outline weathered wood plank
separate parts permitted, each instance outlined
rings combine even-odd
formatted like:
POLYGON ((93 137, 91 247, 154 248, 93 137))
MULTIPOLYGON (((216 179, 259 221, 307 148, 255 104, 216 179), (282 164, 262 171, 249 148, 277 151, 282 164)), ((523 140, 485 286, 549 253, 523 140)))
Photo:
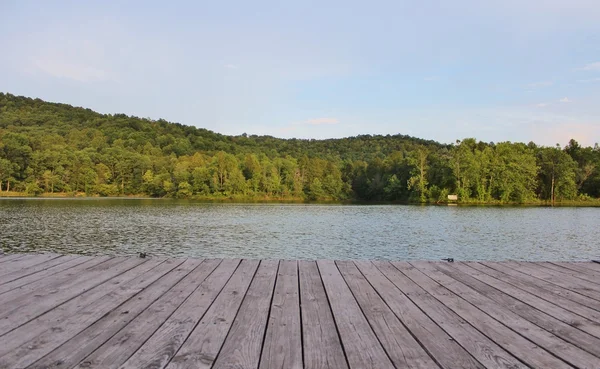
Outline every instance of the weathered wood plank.
POLYGON ((44 262, 39 263, 28 268, 23 268, 0 276, 0 287, 4 284, 25 277, 45 270, 49 268, 55 267, 70 260, 76 259, 81 256, 75 255, 67 255, 65 256, 61 256, 43 261, 44 262))
POLYGON ((17 289, 13 289, 3 294, 0 304, 0 314, 5 311, 3 305, 10 303, 13 306, 12 302, 19 298, 23 299, 24 295, 26 301, 30 301, 29 296, 37 291, 50 291, 63 284, 63 283, 71 281, 82 274, 87 273, 89 269, 109 261, 116 264, 123 261, 106 256, 104 257, 92 258, 72 268, 63 270, 58 273, 51 278, 41 279, 29 284, 23 286, 17 289))
POLYGON ((394 368, 393 364, 367 321, 353 295, 333 261, 325 260, 319 260, 317 263, 338 329, 350 368, 364 369, 371 368, 394 368))
POLYGON ((109 260, 101 265, 105 268, 93 271, 89 269, 85 270, 81 275, 74 277, 70 282, 61 281, 48 285, 47 288, 37 289, 28 294, 22 295, 4 304, 0 305, 0 311, 4 312, 0 317, 0 335, 4 334, 12 330, 63 303, 119 274, 120 274, 140 264, 139 260, 132 259, 127 261, 113 260, 109 260))
POLYGON ((552 262, 552 264, 578 272, 589 276, 593 276, 596 278, 596 282, 600 280, 600 264, 596 263, 582 262, 552 262), (598 265, 599 266, 598 270, 589 267, 590 264, 598 265))
POLYGON ((600 338, 600 313, 594 310, 581 305, 557 295, 550 293, 541 288, 531 287, 525 284, 522 289, 517 278, 516 285, 512 277, 499 272, 477 263, 455 263, 453 267, 513 297, 570 325, 578 328, 600 338))
MULTIPOLYGON (((220 264, 220 260, 212 259, 202 263, 175 286, 164 294, 157 300, 89 356, 82 360, 76 368, 117 368, 142 346, 146 341, 171 315, 197 288, 213 271, 220 264)), ((129 309, 129 314, 133 313, 129 309)))
POLYGON ((198 368, 210 368, 214 362, 225 339, 259 264, 258 260, 243 260, 235 272, 206 313, 167 366, 168 369, 198 368))
MULTIPOLYGON (((567 319, 577 319, 573 322, 583 328, 587 328, 600 335, 600 327, 591 322, 551 304, 544 300, 537 298, 509 285, 502 285, 489 276, 478 276, 495 285, 492 286, 476 278, 474 271, 463 265, 457 265, 453 267, 436 262, 435 267, 445 273, 447 276, 425 269, 430 277, 456 293, 461 290, 452 281, 457 281, 469 287, 514 313, 568 342, 600 358, 600 339, 582 330, 570 325, 551 315, 553 313, 563 317, 567 314, 567 319), (494 286, 506 288, 506 292, 501 291, 494 286), (533 307, 518 298, 529 302, 538 308, 533 307), (451 283, 447 287, 447 282, 451 283)), ((554 352, 559 357, 560 353, 554 352)))
POLYGON ((535 277, 562 287, 594 299, 600 301, 600 286, 568 275, 556 272, 540 266, 532 262, 506 262, 504 265, 524 273, 535 277))
MULTIPOLYGON (((144 286, 159 278, 182 262, 178 260, 169 261, 164 263, 158 260, 150 260, 91 289, 71 300, 32 320, 7 334, 0 337, 0 357, 14 351, 20 346, 40 336, 47 330, 65 332, 73 322, 72 317, 76 316, 85 309, 94 313, 86 315, 85 318, 74 322, 84 324, 88 319, 92 322, 110 311, 123 302, 123 298, 129 298, 130 294, 135 294, 144 286)), ((52 338, 58 339, 59 335, 52 338)))
POLYGON ((298 261, 280 261, 278 273, 264 342, 260 364, 260 369, 279 369, 284 368, 303 369, 301 326, 299 291, 298 261))
POLYGON ((215 270, 204 280, 192 294, 167 320, 133 355, 124 362, 121 368, 149 368, 153 369, 164 368, 181 347, 186 339, 196 326, 239 265, 241 260, 223 260, 215 270))
POLYGON ((0 254, 0 263, 2 263, 20 258, 23 258, 27 256, 24 254, 0 254))
POLYGON ((429 369, 440 368, 414 338, 402 323, 394 314, 360 272, 354 263, 349 261, 343 262, 337 261, 337 266, 353 294, 376 335, 392 361, 396 368, 422 368, 429 369))
POLYGON ((419 285, 403 274, 398 269, 388 262, 374 262, 375 266, 393 283, 393 289, 401 291, 409 302, 405 304, 409 306, 414 304, 426 314, 426 319, 419 312, 412 309, 404 314, 407 326, 417 337, 425 347, 437 360, 445 368, 485 367, 494 368, 526 368, 523 364, 501 347, 472 326, 464 319, 424 290, 419 285), (461 361, 455 361, 443 356, 446 352, 461 361), (427 319, 432 320, 437 327, 432 327, 427 319), (422 322, 423 328, 419 328, 416 322, 422 322), (459 346, 460 351, 452 345, 459 346), (413 324, 414 328, 407 324, 413 324), (410 322, 414 319, 415 323, 410 322))
POLYGON ((481 332, 485 332, 488 337, 516 357, 534 367, 570 368, 572 366, 550 354, 560 351, 562 357, 574 363, 585 363, 581 367, 593 367, 595 358, 586 352, 564 341, 504 308, 465 285, 453 279, 447 280, 444 286, 431 279, 437 277, 442 278, 447 275, 437 271, 429 262, 414 263, 421 268, 427 268, 427 264, 432 266, 425 274, 411 264, 404 262, 393 262, 392 264, 426 291, 458 314, 481 332))
MULTIPOLYGON (((30 352, 19 357, 19 363, 23 363, 27 360, 39 359, 29 366, 32 369, 43 369, 51 367, 56 369, 71 368, 82 360, 110 338, 164 294, 168 292, 199 265, 203 260, 187 259, 185 261, 133 296, 124 303, 106 314, 51 352, 40 358, 39 357, 40 352, 30 352)), ((80 316, 73 318, 73 327, 80 326, 76 329, 72 329, 70 333, 75 332, 85 325, 81 323, 89 314, 93 314, 95 310, 81 312, 80 316)), ((41 337, 37 337, 32 346, 39 347, 46 341, 41 337)), ((53 342, 58 341, 53 338, 53 342)))
POLYGON ((50 260, 60 257, 60 254, 28 254, 21 258, 17 258, 0 264, 0 281, 2 281, 3 276, 18 271, 26 270, 27 269, 50 260))
POLYGON ((574 270, 570 268, 557 265, 553 263, 545 262, 541 262, 536 265, 561 273, 566 274, 573 277, 589 282, 596 284, 600 287, 600 273, 597 274, 591 271, 589 272, 583 273, 579 271, 574 270))
POLYGON ((75 266, 76 266, 92 260, 89 258, 78 256, 76 256, 62 263, 23 277, 11 281, 0 285, 0 295, 15 289, 29 284, 49 277, 65 271, 75 266))
POLYGON ((347 369, 348 365, 344 354, 330 307, 315 261, 299 261, 300 298, 302 321, 304 364, 304 369, 347 369))
MULTIPOLYGON (((576 292, 530 275, 508 267, 504 263, 490 262, 479 262, 486 268, 510 276, 510 283, 517 284, 522 288, 533 294, 537 289, 541 294, 544 290, 555 296, 561 297, 571 302, 560 304, 565 308, 571 308, 573 305, 571 301, 586 307, 600 312, 600 301, 591 298, 576 292)), ((553 301, 564 301, 553 297, 548 297, 553 301)), ((508 280, 509 278, 504 277, 503 280, 508 280)))
POLYGON ((265 331, 278 267, 278 262, 271 260, 262 260, 250 286, 217 359, 213 366, 214 369, 235 368, 243 368, 247 369, 258 368, 265 331))

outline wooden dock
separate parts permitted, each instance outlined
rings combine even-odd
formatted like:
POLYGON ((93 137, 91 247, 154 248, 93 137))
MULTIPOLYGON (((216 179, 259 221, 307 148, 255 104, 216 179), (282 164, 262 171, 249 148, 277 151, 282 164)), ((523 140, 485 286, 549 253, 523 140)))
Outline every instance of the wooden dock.
POLYGON ((600 368, 600 264, 589 262, 464 262, 302 261, 109 257, 45 254, 33 255, 15 254, 0 256, 0 368, 270 368, 293 369, 350 368, 354 369, 419 368, 600 368))

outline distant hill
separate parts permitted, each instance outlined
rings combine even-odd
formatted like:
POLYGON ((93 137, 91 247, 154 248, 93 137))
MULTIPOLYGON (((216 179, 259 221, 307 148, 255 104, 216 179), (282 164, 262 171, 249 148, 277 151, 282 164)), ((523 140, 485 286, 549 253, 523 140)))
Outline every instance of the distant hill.
POLYGON ((446 200, 449 193, 458 194, 461 202, 503 203, 586 198, 600 196, 600 149, 580 147, 574 140, 564 149, 539 147, 534 144, 510 143, 488 144, 468 138, 453 146, 403 135, 364 135, 339 139, 288 139, 252 135, 228 136, 204 129, 161 120, 153 120, 120 114, 101 114, 88 109, 0 92, 0 192, 16 191, 29 194, 57 193, 110 196, 135 194, 189 198, 246 200, 255 199, 397 201, 437 202, 446 200))

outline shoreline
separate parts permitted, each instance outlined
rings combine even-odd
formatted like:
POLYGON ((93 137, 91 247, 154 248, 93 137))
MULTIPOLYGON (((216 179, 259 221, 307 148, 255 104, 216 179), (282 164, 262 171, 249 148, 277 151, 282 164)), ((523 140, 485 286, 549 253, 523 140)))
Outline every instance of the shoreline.
POLYGON ((208 197, 194 196, 187 198, 161 197, 153 197, 142 194, 137 194, 118 196, 99 196, 97 195, 89 196, 84 193, 45 193, 41 195, 31 195, 24 192, 0 192, 0 199, 35 199, 46 200, 53 199, 76 200, 99 200, 103 199, 110 200, 173 200, 209 203, 252 204, 257 203, 274 204, 278 203, 293 204, 318 204, 341 205, 417 205, 427 206, 498 207, 524 206, 533 207, 600 207, 600 199, 574 200, 569 200, 557 201, 553 206, 550 202, 541 200, 521 203, 481 202, 470 201, 462 202, 422 202, 399 201, 394 202, 390 201, 372 201, 346 200, 310 200, 295 198, 266 198, 244 197, 208 197))

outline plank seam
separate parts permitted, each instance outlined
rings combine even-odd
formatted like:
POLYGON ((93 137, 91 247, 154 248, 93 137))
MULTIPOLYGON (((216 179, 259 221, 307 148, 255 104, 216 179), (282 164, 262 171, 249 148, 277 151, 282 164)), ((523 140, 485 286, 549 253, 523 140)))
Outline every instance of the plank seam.
POLYGON ((343 354, 347 364, 347 367, 352 369, 349 362, 344 344, 340 334, 337 320, 332 308, 330 298, 322 278, 322 274, 320 270, 319 263, 315 261, 314 261, 316 266, 319 273, 319 275, 328 304, 334 324, 338 337, 343 354))
POLYGON ((344 275, 339 268, 336 262, 334 260, 334 264, 339 273, 355 301, 365 320, 371 329, 373 333, 387 357, 392 365, 397 368, 392 358, 385 347, 382 343, 380 338, 375 332, 375 330, 366 315, 363 308, 358 301, 354 292, 350 287, 344 275))
MULTIPOLYGON (((146 343, 179 308, 182 304, 186 302, 199 287, 216 269, 221 263, 222 259, 219 263, 203 280, 199 282, 194 290, 167 316, 163 323, 158 326, 140 345, 137 349, 133 350, 131 354, 122 360, 122 363, 125 363, 146 343)), ((82 363, 86 359, 91 356, 100 348, 104 345, 104 343, 100 345, 93 351, 83 359, 81 361, 82 363)), ((205 264, 206 260, 205 258, 199 265, 190 272, 191 273, 198 268, 205 264)), ((144 310, 142 310, 138 316, 140 315, 147 309, 155 303, 151 302, 144 310)), ((130 325, 135 318, 122 328, 123 330, 130 325)), ((164 295, 170 291, 166 291, 158 298, 160 299, 164 295)), ((164 277, 172 271, 170 271, 162 277, 158 279, 154 283, 164 277)), ((174 288, 181 280, 172 287, 174 288)), ((111 336, 105 343, 109 341, 112 337, 111 336)), ((125 303, 132 299, 129 299, 123 303, 125 303)), ((121 330, 114 334, 117 335, 121 330)), ((188 276, 187 275, 181 279, 187 277, 188 276)))
MULTIPOLYGON (((263 357, 263 353, 266 340, 266 336, 267 330, 269 326, 269 322, 271 313, 273 300, 275 295, 276 285, 277 287, 277 281, 279 277, 279 271, 282 260, 279 260, 277 266, 277 270, 275 274, 275 280, 273 284, 273 288, 269 305, 265 327, 263 333, 262 342, 259 354, 259 359, 256 368, 259 368, 263 357)), ((262 265, 262 260, 261 263, 262 265)), ((259 267, 260 269, 260 264, 259 267)), ((248 289, 249 290, 250 286, 248 289)), ((243 305, 243 300, 242 303, 243 305)), ((238 311, 239 313, 239 308, 238 311)))
MULTIPOLYGON (((220 294, 227 285, 235 273, 241 265, 242 260, 240 259, 236 267, 226 280, 222 287, 219 291, 214 298, 206 308, 204 312, 198 319, 198 320, 194 326, 189 332, 186 336, 184 340, 182 340, 181 344, 165 364, 163 367, 164 368, 168 367, 171 362, 177 355, 180 350, 185 344, 187 340, 197 327, 219 296, 220 294)), ((213 362, 216 362, 220 349, 215 358, 213 362)), ((224 339, 223 343, 226 341, 224 339)), ((142 345, 140 348, 144 346, 142 345)), ((239 307, 238 310, 239 313, 239 307)), ((237 311, 236 314, 237 317, 237 311)), ((229 335, 229 330, 228 333, 229 335)), ((222 348, 223 344, 221 347, 222 348)))
MULTIPOLYGON (((63 345, 67 343, 73 339, 82 332, 91 327, 106 316, 123 305, 126 304, 155 283, 164 278, 170 273, 177 268, 183 264, 187 258, 180 263, 175 266, 161 277, 136 293, 126 300, 80 331, 74 335, 69 339, 65 341, 58 347, 39 358, 33 363, 29 366, 34 366, 38 362, 55 351, 60 349, 63 345)), ((138 317, 142 312, 158 300, 163 294, 168 292, 172 289, 182 280, 200 265, 202 264, 202 262, 196 267, 191 270, 175 283, 172 287, 167 290, 162 294, 155 299, 150 302, 146 307, 137 314, 130 320, 132 321, 138 317)), ((90 354, 90 355, 103 345, 113 337, 121 331, 119 330, 99 344, 90 354)), ((150 271, 155 268, 164 262, 162 262, 145 273, 151 272, 150 271)), ((84 357, 78 364, 82 363, 85 359, 84 357)), ((144 264, 141 263, 137 265, 144 264)), ((89 356, 88 354, 86 358, 89 356)))
MULTIPOLYGON (((438 366, 440 368, 444 368, 441 364, 427 348, 415 335, 396 313, 394 311, 376 288, 372 284, 359 267, 353 262, 355 266, 359 272, 379 297, 392 313, 398 320, 406 330, 413 338, 423 349, 438 366)), ((385 278, 389 280, 385 274, 378 269, 375 265, 371 263, 371 265, 381 273, 385 278)), ((437 325, 437 323, 427 315, 425 315, 437 325)), ((413 305, 417 306, 421 311, 420 307, 413 302, 413 305)), ((391 280, 390 282, 395 286, 395 285, 391 280)))
MULTIPOLYGON (((512 328, 506 325, 501 321, 487 313, 486 311, 480 308, 475 304, 470 302, 454 292, 414 266, 413 267, 435 283, 441 286, 453 295, 456 296, 466 303, 481 311, 491 319, 495 320, 505 327, 533 344, 551 355, 573 367, 578 367, 565 359, 558 356, 544 347, 533 341, 529 338, 516 331, 512 328)), ((460 314, 449 307, 447 307, 459 316, 468 324, 472 326, 476 330, 493 342, 495 342, 492 337, 489 336, 485 333, 474 326, 460 314)), ((496 343, 500 347, 508 353, 524 364, 531 367, 525 363, 508 349, 496 343)), ((550 333, 567 344, 571 344, 571 343, 550 332, 550 333)), ((474 289, 467 285, 451 277, 457 282, 462 284, 471 289, 474 289)), ((403 273, 407 278, 411 279, 415 283, 419 284, 407 275, 403 273)), ((435 299, 442 303, 438 298, 430 294, 435 299)), ((485 298, 487 298, 486 296, 474 290, 485 298)), ((513 313, 525 320, 520 315, 513 313)), ((495 301, 489 298, 492 302, 496 303, 495 301)), ((512 313, 509 309, 508 311, 512 313)))

